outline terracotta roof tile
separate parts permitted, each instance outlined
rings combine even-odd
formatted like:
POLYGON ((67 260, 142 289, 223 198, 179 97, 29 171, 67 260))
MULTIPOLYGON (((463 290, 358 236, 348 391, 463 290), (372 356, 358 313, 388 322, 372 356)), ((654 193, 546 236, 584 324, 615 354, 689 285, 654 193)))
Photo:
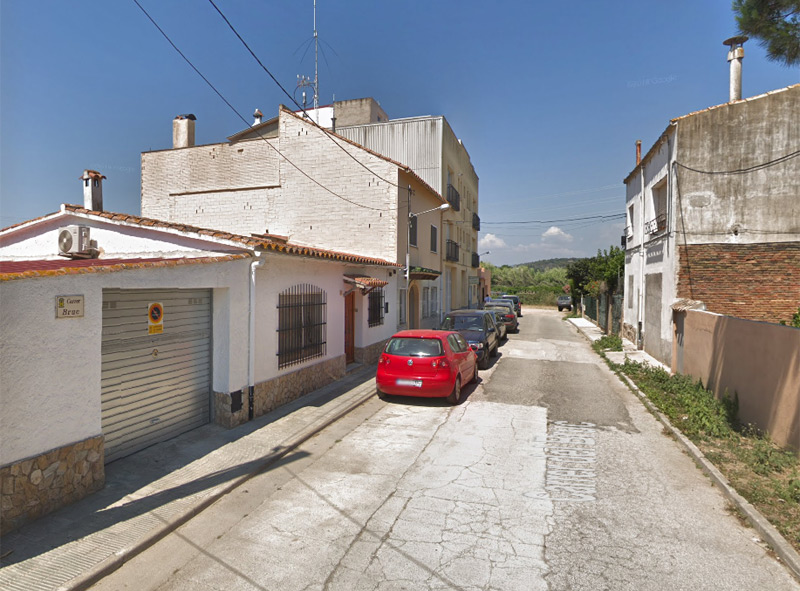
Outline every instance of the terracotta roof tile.
POLYGON ((128 215, 122 219, 116 218, 122 214, 93 211, 77 205, 64 204, 65 211, 88 216, 102 217, 137 225, 175 230, 181 232, 213 237, 256 249, 270 250, 288 254, 341 261, 350 263, 383 266, 398 267, 402 265, 382 259, 312 247, 283 242, 282 237, 275 239, 264 237, 252 237, 234 234, 177 223, 173 223, 136 216, 128 215))
POLYGON ((0 281, 6 281, 42 277, 50 277, 80 274, 111 272, 159 267, 167 267, 202 264, 218 263, 252 257, 250 253, 239 253, 228 255, 172 259, 152 258, 118 259, 76 259, 17 261, 0 261, 0 281))

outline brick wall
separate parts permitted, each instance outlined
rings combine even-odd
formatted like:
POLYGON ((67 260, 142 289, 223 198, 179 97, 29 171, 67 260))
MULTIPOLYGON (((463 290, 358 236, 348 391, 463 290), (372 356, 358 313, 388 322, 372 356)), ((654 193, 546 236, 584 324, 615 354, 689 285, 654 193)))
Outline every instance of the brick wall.
POLYGON ((144 153, 142 157, 142 216, 244 234, 267 232, 286 236, 295 243, 392 260, 398 259, 398 166, 339 139, 339 147, 315 125, 282 111, 279 121, 280 136, 268 142, 283 154, 285 159, 261 139, 144 153))
POLYGON ((708 311, 745 319, 772 322, 789 321, 800 305, 800 242, 740 245, 726 244, 708 244, 679 246, 678 297, 703 301, 708 311))
MULTIPOLYGON (((219 219, 220 212, 230 212, 231 219, 247 218, 254 211, 258 212, 258 207, 249 207, 265 200, 267 188, 279 187, 278 153, 265 141, 259 139, 230 144, 218 144, 142 153, 142 216, 186 223, 196 223, 204 219, 214 223, 197 224, 216 229, 228 229, 219 225, 228 219, 219 219)), ((263 224, 263 220, 258 220, 258 228, 263 224)))

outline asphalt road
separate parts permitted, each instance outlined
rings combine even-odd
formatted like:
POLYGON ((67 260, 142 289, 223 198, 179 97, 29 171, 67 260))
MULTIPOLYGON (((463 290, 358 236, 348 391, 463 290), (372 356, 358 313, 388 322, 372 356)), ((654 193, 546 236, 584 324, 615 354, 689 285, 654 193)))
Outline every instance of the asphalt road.
POLYGON ((768 552, 754 533, 729 514, 724 498, 588 346, 584 339, 554 311, 528 310, 522 319, 521 332, 511 336, 477 385, 466 388, 467 400, 457 407, 425 400, 376 398, 320 433, 283 463, 251 480, 93 587, 102 590, 373 590, 378 591, 444 589, 479 590, 799 590, 800 586, 768 552))

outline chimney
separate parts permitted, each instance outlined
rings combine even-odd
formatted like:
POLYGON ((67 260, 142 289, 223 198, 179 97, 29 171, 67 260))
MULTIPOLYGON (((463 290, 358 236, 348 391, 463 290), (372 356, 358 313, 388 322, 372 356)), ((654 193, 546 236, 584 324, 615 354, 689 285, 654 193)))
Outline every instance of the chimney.
POLYGON ((727 60, 730 64, 729 102, 741 100, 742 94, 742 62, 744 55, 743 44, 748 40, 748 36, 735 36, 724 41, 723 44, 730 47, 727 57, 727 60))
POLYGON ((636 165, 638 166, 641 162, 641 151, 642 141, 637 139, 636 144, 636 165))
POLYGON ((195 125, 196 117, 192 114, 177 115, 173 121, 173 148, 180 148, 193 147, 195 144, 195 125))
POLYGON ((253 125, 254 126, 261 124, 262 122, 263 113, 259 110, 261 109, 256 108, 256 109, 253 116, 254 116, 254 120, 253 125))
POLYGON ((80 178, 83 182, 84 196, 84 208, 94 211, 103 211, 102 180, 107 178, 99 172, 92 170, 85 170, 83 174, 80 178))

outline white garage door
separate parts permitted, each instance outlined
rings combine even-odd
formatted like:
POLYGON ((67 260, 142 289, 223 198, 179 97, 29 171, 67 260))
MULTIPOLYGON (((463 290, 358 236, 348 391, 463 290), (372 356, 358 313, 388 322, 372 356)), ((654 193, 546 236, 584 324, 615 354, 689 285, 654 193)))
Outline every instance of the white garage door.
POLYGON ((105 461, 110 462, 209 422, 211 386, 211 290, 103 290, 102 368, 102 428, 105 439, 105 461))

